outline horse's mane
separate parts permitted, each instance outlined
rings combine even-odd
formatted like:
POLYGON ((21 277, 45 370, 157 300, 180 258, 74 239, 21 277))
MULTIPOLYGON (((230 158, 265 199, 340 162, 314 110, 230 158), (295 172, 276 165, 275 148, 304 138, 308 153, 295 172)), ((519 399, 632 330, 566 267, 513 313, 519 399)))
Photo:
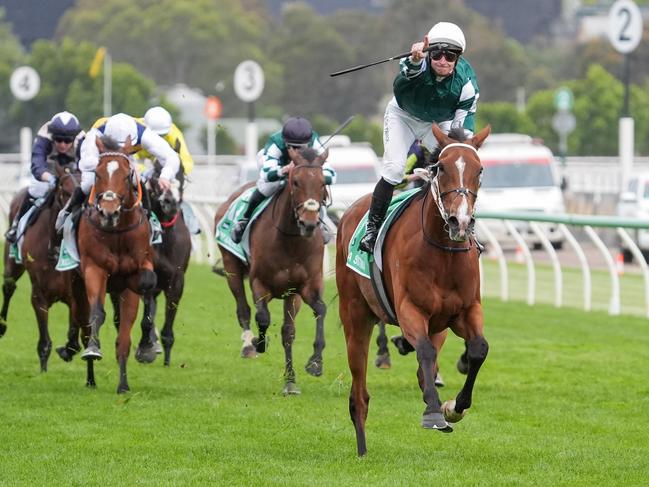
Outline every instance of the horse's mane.
POLYGON ((121 148, 118 142, 110 136, 108 135, 102 135, 100 138, 106 150, 115 151, 119 151, 121 148))
MULTIPOLYGON (((454 127, 448 132, 448 137, 458 142, 463 142, 467 140, 467 136, 465 130, 461 127, 454 127)), ((442 149, 439 145, 431 152, 426 165, 432 165, 437 163, 442 149)))

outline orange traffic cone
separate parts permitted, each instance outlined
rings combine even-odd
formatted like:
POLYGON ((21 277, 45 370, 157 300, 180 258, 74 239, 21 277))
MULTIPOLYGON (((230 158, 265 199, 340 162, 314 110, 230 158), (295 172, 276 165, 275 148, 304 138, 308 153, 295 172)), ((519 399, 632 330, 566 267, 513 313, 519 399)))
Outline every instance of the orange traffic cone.
POLYGON ((616 265, 617 274, 619 275, 623 275, 624 273, 624 255, 622 251, 619 251, 616 255, 615 261, 616 265))
POLYGON ((524 256, 523 251, 521 246, 517 246, 516 248, 515 255, 515 262, 519 263, 523 263, 524 261, 524 256))

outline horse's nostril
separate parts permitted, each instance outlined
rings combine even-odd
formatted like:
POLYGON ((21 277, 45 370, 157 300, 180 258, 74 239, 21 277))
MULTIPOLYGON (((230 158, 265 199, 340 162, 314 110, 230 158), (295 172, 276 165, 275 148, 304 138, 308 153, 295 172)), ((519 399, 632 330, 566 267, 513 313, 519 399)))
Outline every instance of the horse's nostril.
POLYGON ((459 222, 456 216, 451 216, 448 218, 448 222, 452 227, 456 227, 459 226, 459 222))

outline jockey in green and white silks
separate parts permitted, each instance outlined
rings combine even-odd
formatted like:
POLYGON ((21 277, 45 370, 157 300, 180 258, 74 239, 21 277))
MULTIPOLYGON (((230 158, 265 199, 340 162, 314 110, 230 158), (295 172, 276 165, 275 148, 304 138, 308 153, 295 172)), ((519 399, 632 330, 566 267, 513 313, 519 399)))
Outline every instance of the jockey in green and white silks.
MULTIPOLYGON (((299 148, 312 147, 318 156, 324 153, 325 149, 317 133, 313 131, 311 124, 307 119, 300 117, 290 117, 281 130, 271 135, 265 146, 257 155, 257 163, 260 168, 260 176, 257 182, 256 189, 251 195, 247 209, 243 215, 234 226, 231 233, 231 238, 235 243, 239 243, 255 208, 266 198, 277 192, 285 182, 291 162, 288 153, 288 147, 299 148)), ((336 172, 326 160, 323 164, 323 171, 326 185, 335 184, 336 172)), ((322 229, 326 242, 330 237, 327 230, 323 224, 322 229)), ((324 207, 321 207, 321 213, 325 211, 324 207)), ((326 216, 322 213, 321 220, 326 216)))
POLYGON ((431 129, 432 123, 436 123, 446 132, 455 127, 461 127, 471 136, 475 127, 474 119, 479 93, 476 75, 468 61, 461 57, 467 47, 464 35, 457 25, 446 22, 439 22, 433 26, 423 40, 412 45, 411 56, 400 61, 400 70, 393 83, 394 96, 385 109, 383 138, 384 144, 383 166, 380 179, 375 188, 368 217, 366 233, 359 247, 367 253, 373 253, 377 234, 387 211, 394 187, 403 180, 408 151, 412 143, 418 139, 431 151, 438 145, 431 129), (434 48, 429 53, 423 51, 430 46, 434 48))

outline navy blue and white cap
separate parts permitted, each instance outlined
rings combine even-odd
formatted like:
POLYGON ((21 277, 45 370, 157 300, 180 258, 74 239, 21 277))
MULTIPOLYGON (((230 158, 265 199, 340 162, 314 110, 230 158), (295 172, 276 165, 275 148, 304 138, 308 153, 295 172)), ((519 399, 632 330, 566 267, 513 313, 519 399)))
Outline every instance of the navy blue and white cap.
POLYGON ((69 112, 65 111, 57 113, 53 116, 48 125, 48 132, 54 136, 76 136, 81 131, 81 127, 76 116, 69 112))

